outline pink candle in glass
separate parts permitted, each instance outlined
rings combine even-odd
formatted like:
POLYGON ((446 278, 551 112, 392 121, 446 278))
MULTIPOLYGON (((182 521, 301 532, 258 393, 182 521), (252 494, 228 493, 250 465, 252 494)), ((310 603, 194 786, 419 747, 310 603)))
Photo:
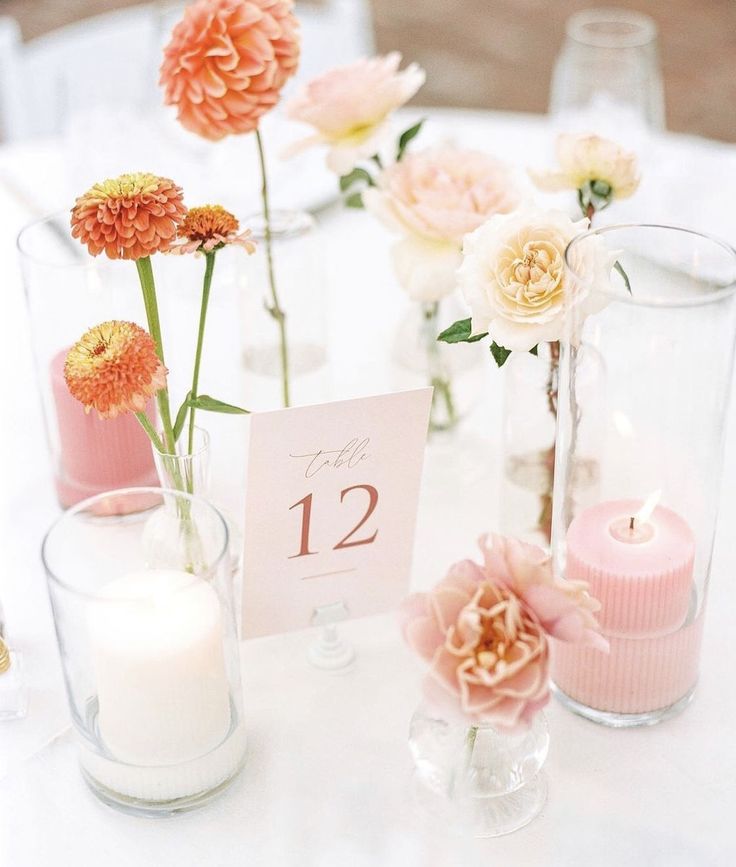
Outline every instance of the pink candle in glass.
POLYGON ((609 655, 561 642, 554 642, 553 677, 560 689, 574 700, 598 710, 624 714, 644 713, 670 706, 689 693, 697 678, 699 648, 702 635, 702 614, 696 618, 693 576, 695 540, 687 521, 669 508, 635 500, 620 500, 601 503, 584 511, 572 521, 567 536, 566 578, 589 581, 591 594, 600 600, 602 606, 598 616, 604 634, 610 641, 609 655))
MULTIPOLYGON (((84 408, 69 392, 64 379, 63 372, 66 350, 53 357, 50 368, 51 385, 56 409, 60 451, 56 473, 56 489, 61 505, 66 508, 88 497, 117 488, 140 486, 155 486, 159 484, 153 459, 150 441, 133 414, 129 413, 114 419, 100 419, 95 412, 85 413, 84 408)), ((153 418, 153 403, 149 402, 146 412, 153 418)))
POLYGON ((670 633, 683 624, 689 609, 692 591, 695 539, 687 522, 675 512, 663 506, 649 507, 637 500, 618 500, 601 503, 587 509, 573 520, 567 534, 566 578, 588 580, 591 594, 602 603, 599 619, 603 632, 610 636, 633 638, 670 633))

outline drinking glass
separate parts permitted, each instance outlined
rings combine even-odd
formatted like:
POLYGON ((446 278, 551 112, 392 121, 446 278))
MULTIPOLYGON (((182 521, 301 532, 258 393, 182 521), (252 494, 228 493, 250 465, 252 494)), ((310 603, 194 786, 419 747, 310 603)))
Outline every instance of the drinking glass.
POLYGON ((664 95, 658 59, 657 26, 653 19, 641 13, 615 8, 599 8, 581 11, 571 16, 566 25, 566 38, 553 72, 549 108, 550 114, 563 117, 568 127, 572 124, 591 126, 598 130, 602 127, 641 126, 656 130, 664 129, 665 122, 664 95))

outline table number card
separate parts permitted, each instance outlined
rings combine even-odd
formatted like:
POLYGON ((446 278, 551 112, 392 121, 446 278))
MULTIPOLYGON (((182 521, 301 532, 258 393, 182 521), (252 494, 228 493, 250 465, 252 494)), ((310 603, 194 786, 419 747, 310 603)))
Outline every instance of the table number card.
POLYGON ((432 388, 423 389, 256 414, 251 419, 245 525, 243 585, 243 638, 249 638, 308 627, 316 607, 343 602, 352 618, 392 609, 408 589, 418 498, 431 402, 432 388))

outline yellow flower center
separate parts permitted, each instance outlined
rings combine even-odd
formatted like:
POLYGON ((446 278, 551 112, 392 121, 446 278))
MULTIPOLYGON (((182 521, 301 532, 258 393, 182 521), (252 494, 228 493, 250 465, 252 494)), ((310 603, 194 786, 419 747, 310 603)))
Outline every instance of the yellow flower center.
POLYGON ((111 179, 107 179, 96 184, 87 195, 94 195, 100 198, 110 199, 129 198, 148 192, 154 192, 160 181, 158 177, 150 173, 130 173, 111 179))

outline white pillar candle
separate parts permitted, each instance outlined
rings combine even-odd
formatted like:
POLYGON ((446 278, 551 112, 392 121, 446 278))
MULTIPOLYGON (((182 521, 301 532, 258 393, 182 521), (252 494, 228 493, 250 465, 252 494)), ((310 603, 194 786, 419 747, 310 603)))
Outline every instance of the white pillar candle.
POLYGON ((203 579, 180 570, 149 570, 128 574, 107 584, 89 608, 88 619, 98 701, 98 730, 106 751, 118 761, 150 768, 187 762, 210 752, 224 740, 231 726, 230 696, 224 656, 221 606, 215 590, 203 579))

